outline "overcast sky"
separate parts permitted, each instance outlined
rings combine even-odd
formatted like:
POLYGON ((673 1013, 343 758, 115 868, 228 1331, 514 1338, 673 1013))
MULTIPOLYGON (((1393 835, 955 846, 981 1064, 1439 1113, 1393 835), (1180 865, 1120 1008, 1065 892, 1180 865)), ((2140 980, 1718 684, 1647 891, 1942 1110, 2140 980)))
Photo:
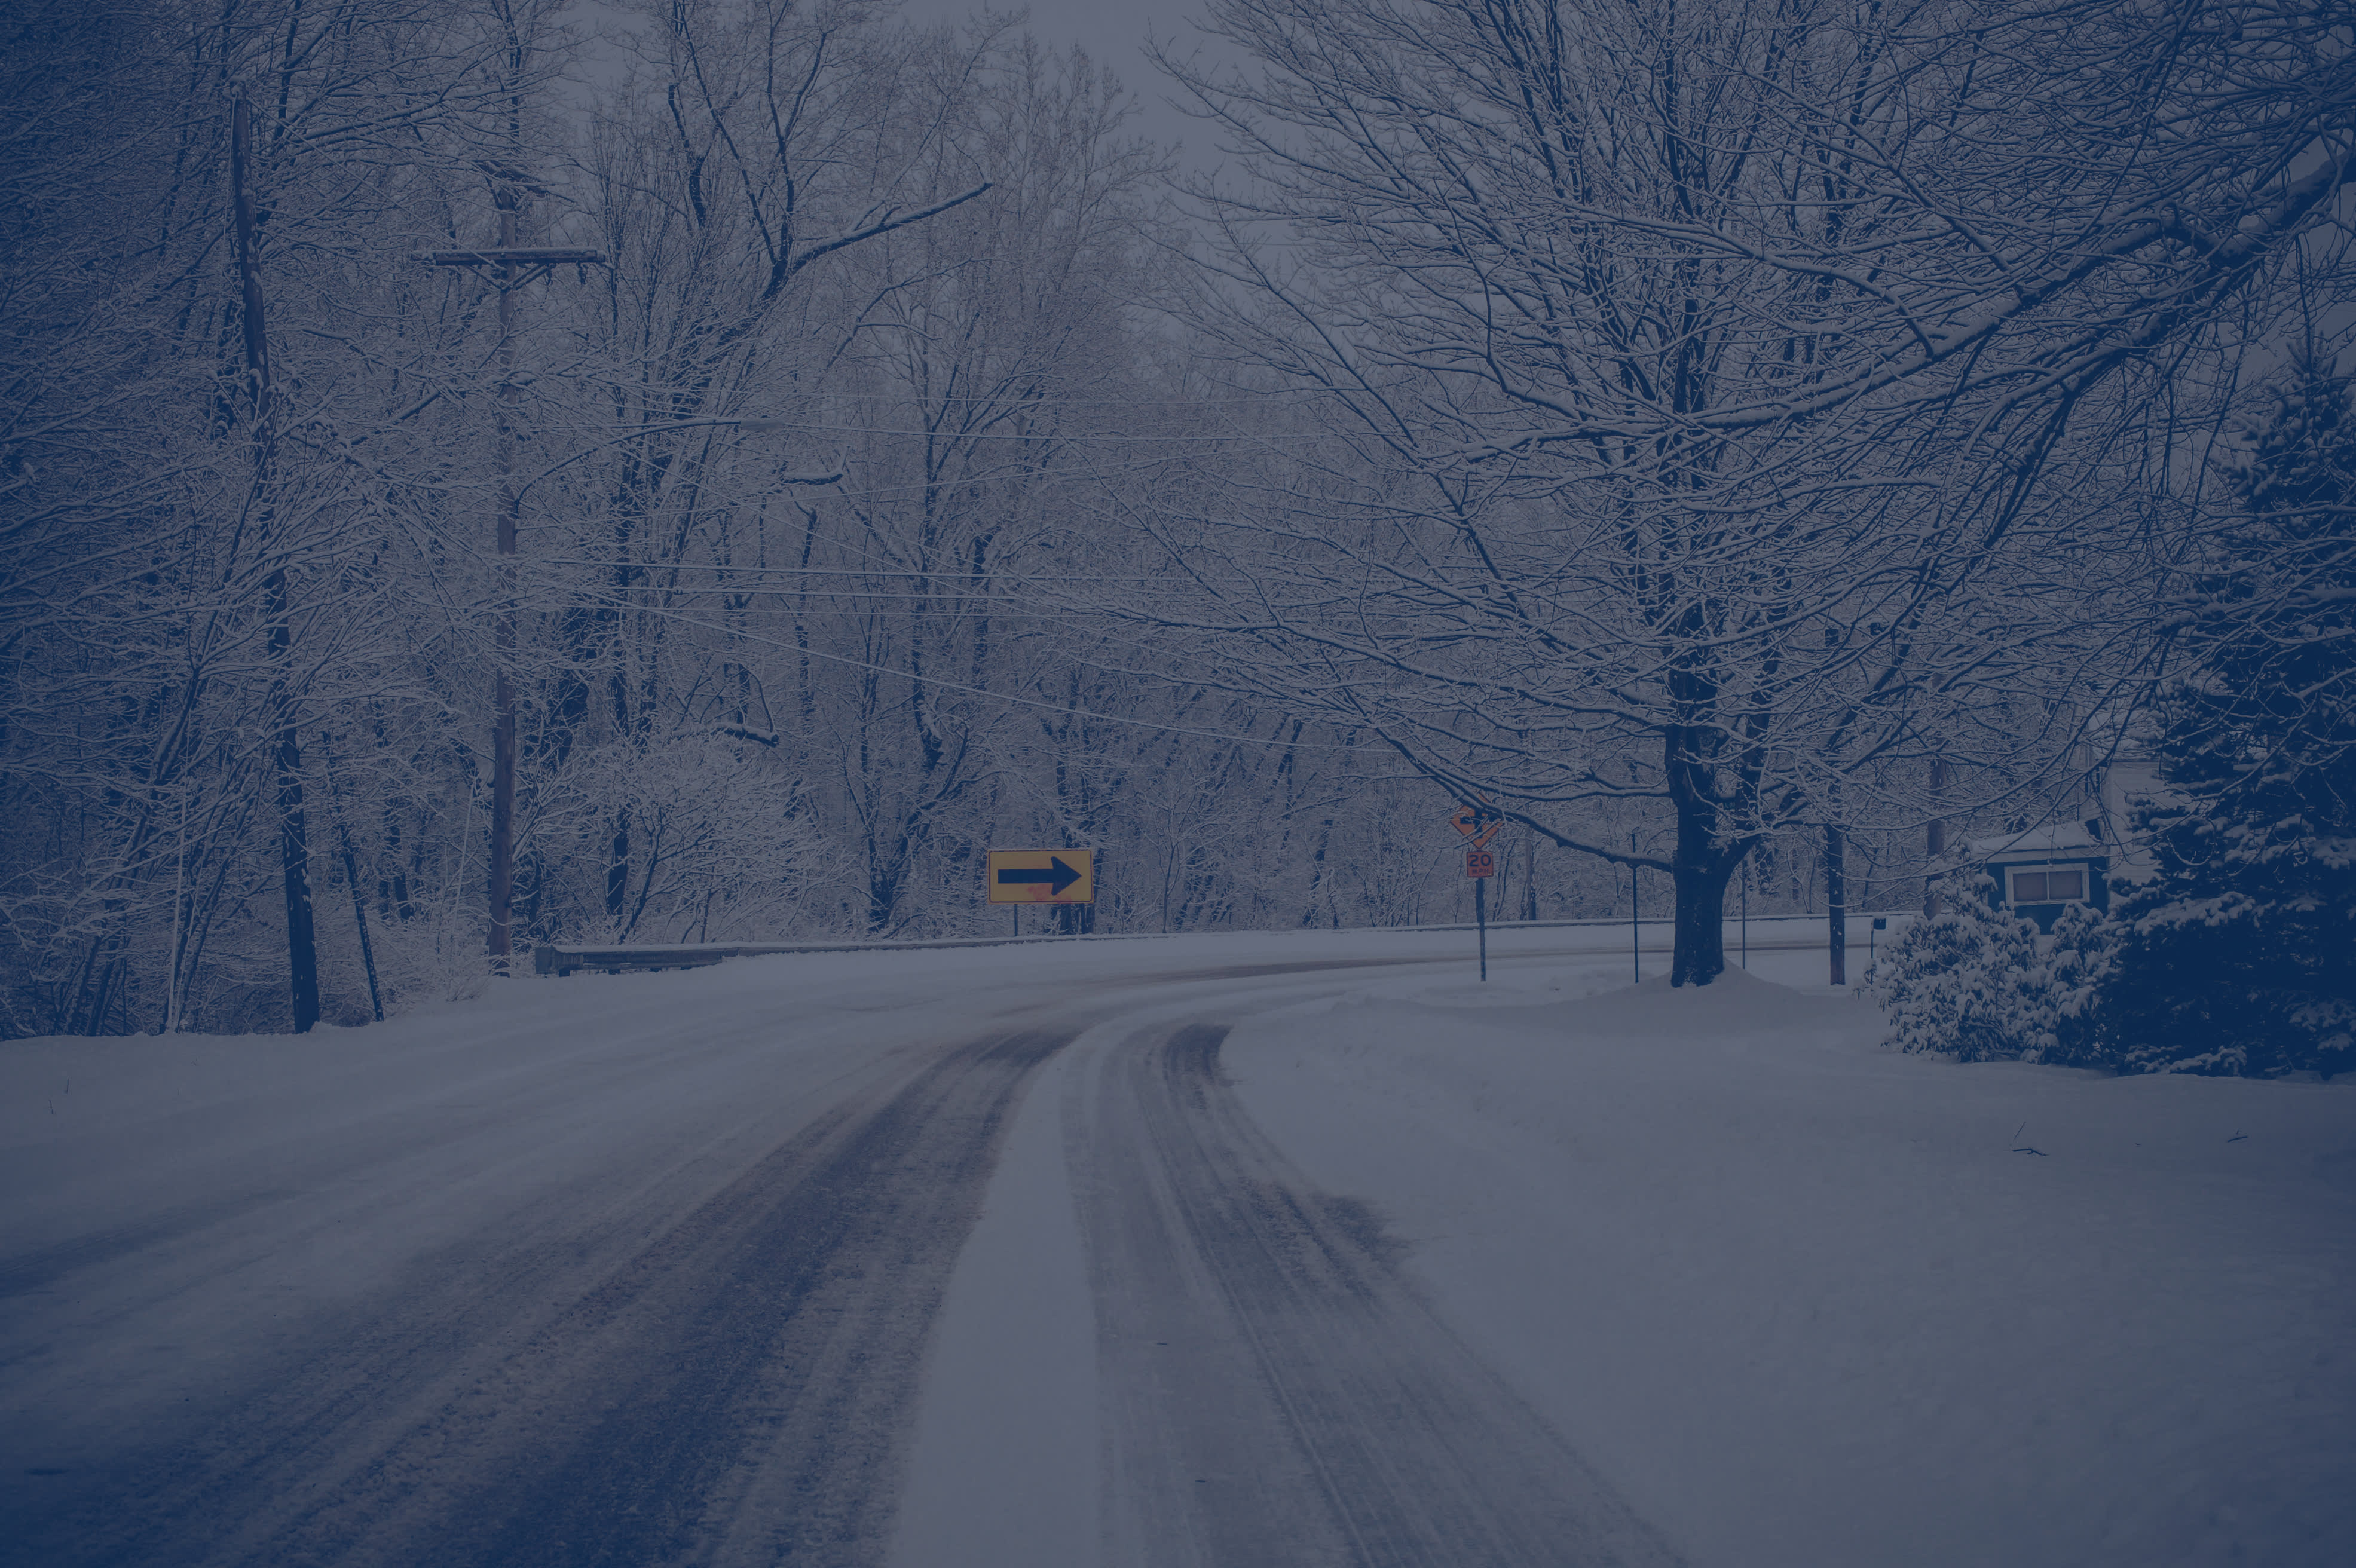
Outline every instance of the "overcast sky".
MULTIPOLYGON (((1028 12, 1030 31, 1056 48, 1076 44, 1117 75, 1137 105, 1130 131, 1165 144, 1183 144, 1183 167, 1190 171, 1207 171, 1220 162, 1213 132, 1169 104, 1170 86, 1141 53, 1149 32, 1182 59, 1199 52, 1216 59, 1230 53, 1221 40, 1207 38, 1196 29, 1201 0, 1035 0, 1031 5, 999 5, 1000 13, 1028 12)), ((981 8, 974 0, 900 0, 900 13, 910 21, 923 23, 964 19, 981 8)), ((571 18, 589 31, 630 27, 635 21, 628 12, 604 0, 573 0, 571 18)), ((573 69, 584 97, 616 73, 609 47, 594 43, 573 69)))
MULTIPOLYGON (((1209 44, 1195 28, 1202 9, 1196 0, 1033 0, 1028 6, 1001 5, 1001 10, 1028 10, 1030 29, 1043 40, 1060 47, 1076 42, 1096 60, 1110 68, 1138 101, 1137 132, 1162 142, 1183 141, 1189 165, 1199 167, 1217 160, 1211 132, 1165 103, 1170 89, 1140 52, 1147 35, 1175 45, 1173 52, 1183 57, 1209 44)), ((965 17, 979 8, 971 0, 902 0, 904 15, 912 20, 929 21, 965 17)))

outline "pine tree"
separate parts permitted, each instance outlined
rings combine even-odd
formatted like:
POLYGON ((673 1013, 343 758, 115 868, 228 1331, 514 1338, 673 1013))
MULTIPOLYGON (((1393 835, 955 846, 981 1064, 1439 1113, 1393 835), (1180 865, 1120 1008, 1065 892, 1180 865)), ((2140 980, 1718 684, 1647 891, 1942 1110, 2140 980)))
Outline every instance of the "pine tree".
POLYGON ((2178 800, 2140 814, 2157 850, 2157 873, 2115 906, 2122 939, 2098 1008, 2107 1050, 2129 1071, 2264 1076, 2356 1067, 2356 419, 2349 379, 2310 372, 2282 395, 2233 476, 2238 508, 2181 635, 2189 672, 2168 688, 2160 705, 2159 773, 2178 800))

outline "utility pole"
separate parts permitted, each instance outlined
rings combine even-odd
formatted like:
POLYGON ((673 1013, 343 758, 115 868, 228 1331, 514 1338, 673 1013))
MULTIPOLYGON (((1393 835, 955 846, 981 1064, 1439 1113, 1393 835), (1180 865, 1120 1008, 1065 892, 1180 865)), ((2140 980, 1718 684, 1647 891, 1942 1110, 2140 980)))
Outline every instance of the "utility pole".
POLYGON ((503 976, 510 972, 517 730, 512 664, 517 643, 517 546, 521 496, 515 483, 516 411, 521 390, 514 382, 517 292, 562 264, 605 264, 605 256, 593 250, 517 246, 517 211, 524 192, 545 193, 526 178, 502 177, 494 196, 499 217, 499 244, 490 249, 429 252, 423 258, 429 265, 468 268, 493 276, 498 292, 498 458, 501 487, 496 524, 496 550, 500 559, 498 599, 496 607, 492 829, 488 881, 489 926, 487 946, 493 974, 503 976))

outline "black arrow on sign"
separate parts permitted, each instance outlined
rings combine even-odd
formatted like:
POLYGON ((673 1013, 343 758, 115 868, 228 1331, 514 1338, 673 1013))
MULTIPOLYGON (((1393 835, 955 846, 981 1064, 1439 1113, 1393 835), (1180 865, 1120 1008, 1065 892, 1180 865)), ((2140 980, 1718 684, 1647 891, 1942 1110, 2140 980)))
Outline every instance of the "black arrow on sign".
POLYGON ((1080 873, 1070 867, 1058 857, 1051 857, 1051 869, 1003 869, 996 873, 999 885, 1012 885, 1049 883, 1052 895, 1059 895, 1080 877, 1080 873))

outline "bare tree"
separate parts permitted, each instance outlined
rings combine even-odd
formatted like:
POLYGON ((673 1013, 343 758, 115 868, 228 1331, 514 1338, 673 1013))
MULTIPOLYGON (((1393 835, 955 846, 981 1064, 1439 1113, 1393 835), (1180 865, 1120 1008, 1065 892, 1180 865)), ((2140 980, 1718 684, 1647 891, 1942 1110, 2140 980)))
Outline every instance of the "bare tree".
POLYGON ((1231 684, 1365 729, 1459 798, 1494 789, 1558 844, 1669 870, 1677 887, 1677 983, 1718 976, 1724 891, 1743 857, 1779 824, 1841 826, 1872 783, 1929 758, 2011 785, 2060 755, 2072 718, 2134 671, 2149 615, 2131 614, 2175 422, 2198 422, 2241 347, 2267 330, 2275 271, 2356 174, 2356 70, 2326 19, 2295 5, 1699 4, 1656 0, 1602 9, 1537 0, 1218 0, 1212 16, 1256 65, 1222 78, 1163 62, 1229 139, 1255 184, 1201 197, 1220 235, 1191 310, 1252 383, 1294 395, 1275 440, 1240 484, 1201 481, 1169 496, 1153 527, 1201 592, 1192 609, 1141 606, 1137 617, 1209 645, 1231 684), (1656 800, 1677 827, 1665 864, 1583 837, 1563 808, 1656 800))
POLYGON ((384 261, 433 233, 430 209, 466 152, 459 121, 480 92, 481 40, 456 6, 349 0, 323 8, 254 7, 222 19, 165 7, 36 7, 10 56, 44 85, 21 101, 63 136, 22 136, 29 221, 10 236, 12 276, 36 282, 10 304, 8 601, 2 610, 17 678, 8 688, 12 837, 0 892, 10 920, 8 987, 22 1027, 111 1029, 187 1021, 214 974, 215 1017, 311 1019, 318 1010, 303 935, 310 875, 302 729, 359 693, 411 685, 416 667, 386 652, 420 647, 408 587, 427 530, 402 528, 391 479, 434 400, 408 379, 384 261), (267 942, 290 960, 293 997, 263 1005, 257 953, 267 942), (256 858, 253 805, 265 784, 281 806, 273 852, 256 858), (280 912, 252 901, 262 880, 281 884, 280 912), (244 136, 232 136, 231 105, 251 106, 244 136))
MULTIPOLYGON (((1074 570, 1073 485, 1091 485, 1104 445, 1131 423, 1121 400, 1135 387, 1135 347, 1121 315, 1138 251, 1139 192, 1154 167, 1148 150, 1119 134, 1126 112, 1118 84, 1076 52, 1057 59, 1024 38, 1007 43, 978 85, 955 154, 992 172, 988 198, 872 247, 844 276, 845 346, 830 383, 831 405, 869 432, 846 443, 845 493, 827 503, 829 561, 847 573, 818 599, 858 626, 865 662, 898 673, 856 682, 861 746, 841 757, 838 797, 862 848, 871 930, 896 924, 909 894, 975 875, 977 843, 1013 780, 1053 778, 1048 807, 1069 832, 1092 836, 1103 827, 1055 741, 1053 710, 990 701, 992 691, 1050 699, 1076 689, 1052 609, 1065 596, 1027 587, 1030 575, 1074 570)), ((947 158, 934 183, 955 184, 947 158)))

